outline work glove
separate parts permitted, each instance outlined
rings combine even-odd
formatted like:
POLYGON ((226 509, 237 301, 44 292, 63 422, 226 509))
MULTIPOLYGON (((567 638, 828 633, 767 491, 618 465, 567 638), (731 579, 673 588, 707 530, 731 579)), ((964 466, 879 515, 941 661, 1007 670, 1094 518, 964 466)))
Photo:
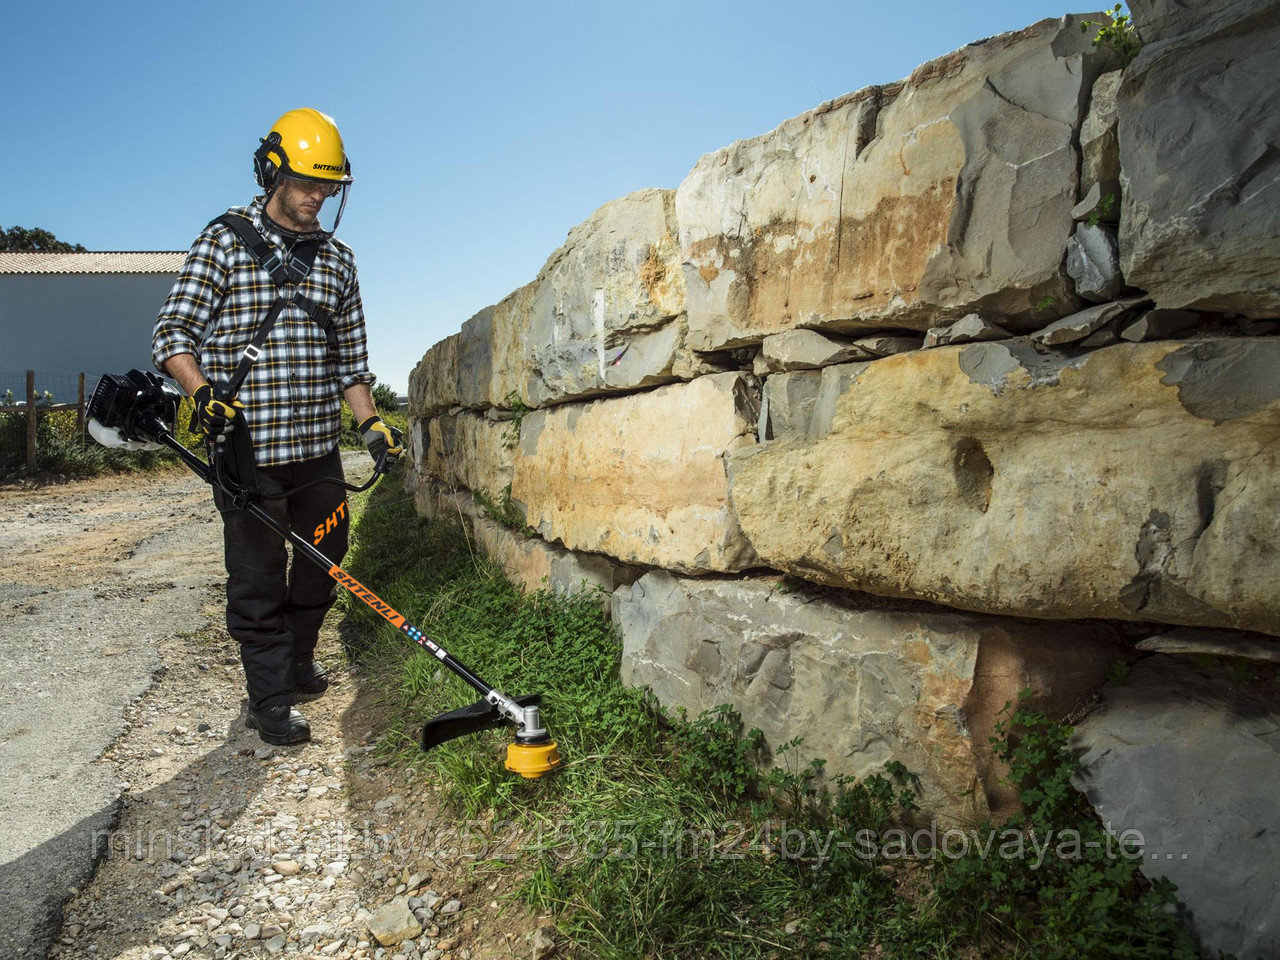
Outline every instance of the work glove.
POLYGON ((381 461, 384 471, 390 468, 403 451, 403 436, 400 430, 388 425, 376 415, 368 418, 359 424, 358 429, 376 465, 381 461))
POLYGON ((206 438, 215 439, 231 432, 237 411, 245 409, 245 405, 238 400, 222 401, 214 398, 211 385, 206 383, 198 388, 192 396, 194 401, 194 408, 189 429, 203 433, 206 438))

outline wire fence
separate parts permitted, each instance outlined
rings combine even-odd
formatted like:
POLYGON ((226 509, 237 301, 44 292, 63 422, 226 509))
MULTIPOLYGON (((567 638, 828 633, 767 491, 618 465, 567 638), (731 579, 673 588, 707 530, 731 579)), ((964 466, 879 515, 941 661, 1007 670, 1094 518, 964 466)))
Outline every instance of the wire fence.
POLYGON ((97 383, 87 383, 84 373, 29 371, 0 371, 0 447, 0 478, 7 478, 23 472, 32 473, 75 456, 85 445, 85 408, 90 392, 97 383))
MULTIPOLYGON (((86 375, 75 372, 35 370, 34 373, 37 396, 44 400, 46 393, 51 395, 51 403, 76 403, 79 378, 86 375)), ((0 407, 24 403, 25 397, 27 370, 0 370, 0 407), (12 399, 4 399, 11 392, 12 399)), ((97 382, 96 376, 88 375, 85 382, 86 391, 91 394, 97 382)))

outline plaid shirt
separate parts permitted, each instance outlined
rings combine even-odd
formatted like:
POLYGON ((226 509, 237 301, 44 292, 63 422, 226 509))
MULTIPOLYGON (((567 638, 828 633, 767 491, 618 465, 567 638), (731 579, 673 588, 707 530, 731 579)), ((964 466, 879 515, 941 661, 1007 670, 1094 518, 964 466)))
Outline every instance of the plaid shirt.
MULTIPOLYGON (((332 237, 321 246, 310 274, 298 288, 299 294, 327 308, 332 313, 338 344, 337 362, 332 361, 325 332, 295 304, 286 305, 237 397, 244 403, 258 466, 280 465, 323 456, 335 446, 340 430, 340 392, 357 383, 372 384, 375 379, 368 369, 365 327, 354 256, 350 248, 332 237)), ((165 362, 177 354, 192 354, 210 380, 228 380, 278 294, 276 286, 229 227, 218 224, 207 227, 195 241, 156 322, 153 335, 152 359, 163 374, 165 362)), ((272 227, 263 220, 264 197, 257 197, 249 207, 234 207, 228 212, 247 216, 275 251, 283 255, 297 238, 272 227)))

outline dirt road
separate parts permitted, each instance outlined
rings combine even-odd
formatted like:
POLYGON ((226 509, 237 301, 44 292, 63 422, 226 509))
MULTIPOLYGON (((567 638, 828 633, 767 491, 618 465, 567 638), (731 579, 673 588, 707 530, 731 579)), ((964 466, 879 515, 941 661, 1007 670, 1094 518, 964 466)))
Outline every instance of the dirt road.
POLYGON ((6 825, 0 836, 0 956, 44 956, 70 888, 83 884, 94 871, 93 837, 116 821, 120 786, 115 769, 98 759, 125 727, 125 709, 148 689, 161 663, 158 643, 168 636, 201 628, 209 619, 203 611, 222 584, 221 525, 215 521, 207 487, 188 473, 117 476, 29 490, 0 490, 0 820, 6 825))
MULTIPOLYGON (((368 959, 383 954, 370 929, 373 913, 393 899, 412 914, 397 956, 441 960, 531 955, 524 936, 538 926, 494 884, 472 880, 470 853, 459 848, 456 825, 438 818, 435 788, 410 772, 380 766, 369 751, 385 724, 375 699, 380 677, 361 688, 341 654, 333 614, 322 633, 317 657, 329 665, 332 687, 323 699, 301 706, 312 723, 313 741, 289 748, 270 748, 244 727, 244 681, 236 644, 222 628, 223 586, 221 531, 206 487, 188 474, 103 479, 35 490, 0 490, 0 658, 0 818, 0 958, 147 958, 293 955, 368 959)), ((346 464, 348 476, 368 475, 362 454, 346 464)))

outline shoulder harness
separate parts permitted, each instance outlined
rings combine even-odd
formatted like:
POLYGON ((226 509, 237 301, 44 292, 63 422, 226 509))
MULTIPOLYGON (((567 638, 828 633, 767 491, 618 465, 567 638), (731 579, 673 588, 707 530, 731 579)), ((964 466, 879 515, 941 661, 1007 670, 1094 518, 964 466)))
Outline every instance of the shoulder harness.
POLYGON ((260 324, 251 342, 245 349, 229 381, 232 395, 237 392, 256 361, 280 314, 289 303, 295 304, 324 331, 331 357, 336 361, 338 354, 337 336, 331 313, 324 306, 298 294, 296 288, 310 273, 323 239, 308 239, 297 242, 285 259, 276 253, 249 219, 239 214, 226 213, 214 219, 208 226, 223 225, 234 231, 255 261, 271 278, 277 289, 277 297, 260 324))

